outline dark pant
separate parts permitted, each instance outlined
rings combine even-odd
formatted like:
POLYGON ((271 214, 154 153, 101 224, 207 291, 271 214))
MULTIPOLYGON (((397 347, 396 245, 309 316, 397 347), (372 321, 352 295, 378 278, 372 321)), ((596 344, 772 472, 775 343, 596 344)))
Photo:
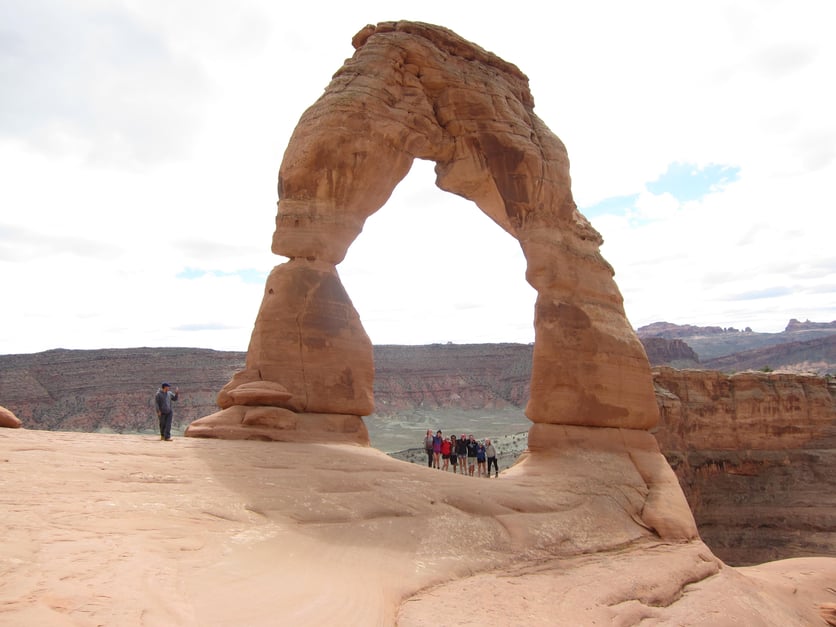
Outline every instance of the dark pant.
POLYGON ((167 439, 171 439, 171 429, 173 412, 169 412, 167 413, 161 413, 159 417, 160 434, 162 438, 167 439))
POLYGON ((427 449, 428 463, 428 467, 432 467, 434 454, 432 449, 427 449))
POLYGON ((496 474, 498 474, 498 467, 497 458, 495 457, 488 457, 487 460, 487 474, 489 477, 491 470, 491 465, 493 465, 495 469, 496 474))

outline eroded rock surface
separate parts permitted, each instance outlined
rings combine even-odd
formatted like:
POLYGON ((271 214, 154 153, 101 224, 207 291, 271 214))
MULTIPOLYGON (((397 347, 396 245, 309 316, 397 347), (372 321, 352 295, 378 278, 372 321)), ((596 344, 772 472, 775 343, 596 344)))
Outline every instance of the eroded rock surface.
POLYGON ((807 558, 742 569, 727 567, 701 542, 667 534, 678 516, 662 517, 666 529, 648 526, 643 511, 652 505, 654 489, 620 437, 619 430, 543 425, 564 432, 560 452, 531 453, 521 464, 494 480, 472 478, 399 462, 372 448, 331 444, 271 443, 186 438, 163 444, 157 436, 119 435, 0 430, 0 458, 6 490, 0 490, 5 539, 0 545, 0 624, 47 627, 73 625, 176 625, 185 627, 219 625, 429 625, 462 608, 463 597, 477 611, 473 622, 509 625, 818 625, 832 608, 836 558, 807 558))
POLYGON ((652 365, 660 364, 669 365, 676 367, 699 367, 700 361, 698 356, 688 344, 682 340, 657 337, 650 337, 641 339, 649 360, 652 365))
MULTIPOLYGON (((385 22, 362 29, 353 39, 356 54, 341 67, 319 100, 303 114, 288 144, 279 172, 279 202, 272 251, 291 260, 275 269, 270 278, 248 351, 246 370, 232 379, 219 396, 222 407, 231 401, 236 386, 262 381, 283 386, 291 396, 268 404, 298 411, 361 415, 372 412, 372 349, 335 271, 368 217, 381 208, 417 158, 435 161, 438 187, 469 199, 519 242, 527 259, 526 279, 538 292, 534 315, 535 341, 527 416, 536 423, 648 429, 659 419, 646 354, 627 320, 611 266, 600 256, 601 237, 578 211, 571 195, 568 154, 563 144, 536 115, 527 77, 515 66, 442 27, 410 22, 385 22)), ((212 426, 219 419, 227 425, 224 437, 234 436, 224 411, 189 428, 187 435, 217 435, 212 426)))
POLYGON ((349 441, 368 444, 368 434, 360 416, 372 413, 374 407, 372 391, 374 368, 371 343, 333 265, 325 262, 294 259, 275 268, 268 278, 262 303, 252 336, 246 359, 245 369, 237 373, 217 396, 221 411, 193 422, 187 429, 186 435, 197 437, 315 441, 349 441))
POLYGON ((0 405, 0 427, 5 428, 20 428, 22 424, 15 414, 6 408, 0 405))
POLYGON ((836 387, 823 377, 778 373, 746 372, 729 376, 719 372, 660 368, 654 372, 662 418, 655 435, 680 480, 704 540, 720 558, 734 564, 753 564, 789 556, 829 555, 836 552, 836 387))

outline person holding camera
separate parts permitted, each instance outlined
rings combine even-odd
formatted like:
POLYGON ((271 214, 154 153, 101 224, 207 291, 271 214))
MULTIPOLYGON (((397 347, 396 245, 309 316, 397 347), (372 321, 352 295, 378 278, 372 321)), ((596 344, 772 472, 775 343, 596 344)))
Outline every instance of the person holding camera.
POLYGON ((170 383, 162 383, 155 396, 155 405, 157 414, 159 421, 161 440, 168 441, 172 441, 171 434, 171 430, 173 414, 173 409, 172 402, 178 400, 179 396, 179 388, 175 387, 172 393, 170 383))

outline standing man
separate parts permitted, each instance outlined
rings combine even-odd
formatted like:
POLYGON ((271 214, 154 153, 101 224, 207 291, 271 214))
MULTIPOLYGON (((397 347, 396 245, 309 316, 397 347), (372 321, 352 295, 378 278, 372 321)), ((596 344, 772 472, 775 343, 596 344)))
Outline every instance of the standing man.
POLYGON ((471 433, 468 441, 467 448, 468 475, 473 477, 476 466, 478 445, 478 444, 471 433))
POLYGON ((457 441, 457 456, 458 458, 460 471, 463 475, 467 473, 466 464, 467 464, 468 448, 468 444, 466 436, 463 433, 457 441))
POLYGON ((428 467, 432 467, 433 463, 433 442, 434 438, 430 429, 428 429, 426 433, 425 440, 425 448, 428 458, 428 467))
POLYGON ((155 396, 155 406, 159 421, 161 440, 167 441, 171 441, 171 429, 173 412, 172 401, 177 401, 179 397, 179 388, 175 388, 173 392, 170 389, 170 384, 163 382, 155 396))
POLYGON ((497 461, 496 452, 495 448, 490 439, 487 439, 485 448, 487 459, 487 477, 490 477, 491 467, 493 465, 495 472, 495 477, 498 477, 498 466, 497 461))

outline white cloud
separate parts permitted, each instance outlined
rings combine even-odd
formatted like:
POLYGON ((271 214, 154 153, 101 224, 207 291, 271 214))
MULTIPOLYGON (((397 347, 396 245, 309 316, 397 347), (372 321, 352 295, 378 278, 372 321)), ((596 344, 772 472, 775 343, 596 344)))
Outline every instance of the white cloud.
POLYGON ((667 192, 657 195, 644 191, 638 195, 635 205, 636 211, 632 217, 637 221, 671 219, 673 215, 679 208, 680 204, 672 194, 667 192))
MULTIPOLYGON (((430 1, 392 11, 390 2, 279 5, 262 0, 238 3, 147 0, 35 0, 4 5, 0 30, 0 165, 5 179, 0 191, 0 277, 10 305, 0 308, 0 353, 27 352, 56 347, 183 345, 245 350, 263 288, 243 280, 244 272, 266 272, 284 260, 269 253, 275 214, 277 172, 286 144, 302 112, 314 102, 352 50, 350 39, 363 25, 393 18, 440 23, 520 67, 530 78, 538 116, 566 143, 571 161, 574 195, 582 207, 616 196, 638 197, 630 213, 593 215, 634 326, 660 320, 778 331, 789 318, 836 319, 836 260, 832 251, 836 128, 836 97, 827 80, 836 62, 826 3, 755 2, 641 3, 601 1, 560 6, 554 19, 531 19, 543 11, 537 2, 481 6, 476 20, 469 6, 430 1), (680 203, 670 194, 651 194, 646 187, 676 163, 739 167, 738 180, 698 200, 680 203), (160 292, 170 299, 161 307, 152 299, 160 292), (187 268, 203 276, 184 279, 187 268)), ((524 261, 518 244, 469 203, 435 189, 430 164, 419 164, 372 219, 338 269, 372 339, 378 343, 531 341, 534 293, 524 280, 524 261)))

